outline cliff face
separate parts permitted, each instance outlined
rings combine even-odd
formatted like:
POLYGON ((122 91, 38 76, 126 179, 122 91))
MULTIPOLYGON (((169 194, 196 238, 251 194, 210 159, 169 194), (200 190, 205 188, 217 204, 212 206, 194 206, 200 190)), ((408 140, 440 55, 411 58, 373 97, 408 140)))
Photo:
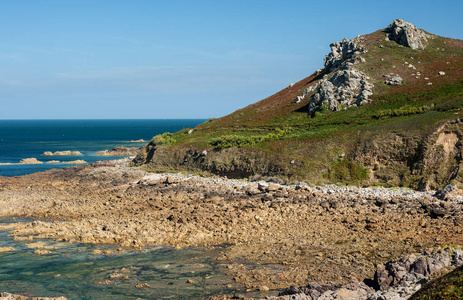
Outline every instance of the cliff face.
POLYGON ((461 188, 463 180, 462 158, 463 106, 463 41, 436 36, 418 29, 412 24, 397 19, 385 29, 369 34, 330 44, 331 51, 324 60, 325 68, 267 98, 222 118, 204 123, 191 130, 186 130, 170 135, 168 141, 158 137, 145 147, 133 162, 152 170, 179 170, 191 172, 206 172, 234 177, 263 176, 279 176, 289 180, 305 180, 314 184, 339 183, 402 185, 420 189, 439 189, 451 184, 461 188))
POLYGON ((422 136, 409 134, 390 132, 378 138, 369 139, 368 135, 358 140, 353 155, 354 159, 369 169, 370 181, 394 185, 408 184, 415 188, 425 190, 442 188, 450 183, 460 187, 463 180, 463 162, 462 158, 463 150, 462 138, 463 134, 462 118, 444 123, 429 134, 422 136))

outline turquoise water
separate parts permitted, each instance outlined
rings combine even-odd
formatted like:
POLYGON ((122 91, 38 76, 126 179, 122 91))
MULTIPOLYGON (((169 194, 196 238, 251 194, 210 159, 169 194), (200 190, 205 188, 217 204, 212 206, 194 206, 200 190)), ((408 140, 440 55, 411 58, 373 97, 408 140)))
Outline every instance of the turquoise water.
MULTIPOLYGON (((33 254, 35 250, 28 247, 31 242, 14 242, 6 229, 0 232, 0 247, 15 247, 15 251, 0 253, 0 292, 7 292, 33 296, 64 296, 70 299, 191 299, 204 297, 212 294, 225 293, 231 294, 240 292, 240 287, 228 276, 223 273, 225 266, 211 259, 217 250, 207 250, 196 248, 176 250, 166 247, 154 247, 143 252, 125 249, 124 253, 119 253, 114 245, 95 245, 59 242, 48 240, 42 240, 47 246, 57 248, 50 250, 52 254, 42 255, 33 254), (112 254, 94 254, 94 250, 108 251, 112 254), (146 283, 150 286, 139 288, 135 286, 146 283), (186 283, 190 278, 195 283, 186 283)), ((0 223, 12 222, 12 220, 0 219, 0 223)))
MULTIPOLYGON (((81 159, 91 163, 99 160, 114 159, 114 157, 106 157, 96 156, 94 153, 121 145, 128 147, 142 147, 155 135, 166 132, 174 132, 186 128, 192 128, 206 120, 195 119, 182 119, 180 120, 0 120, 0 163, 18 163, 21 159, 34 157, 41 161, 46 162, 51 160, 70 161, 81 159), (44 151, 66 151, 64 150, 80 151, 84 156, 43 156, 44 151), (147 142, 136 143, 130 141, 143 139, 147 142)), ((38 165, 0 165, 0 176, 17 176, 55 168, 61 168, 70 166, 66 164, 45 163, 38 165)))

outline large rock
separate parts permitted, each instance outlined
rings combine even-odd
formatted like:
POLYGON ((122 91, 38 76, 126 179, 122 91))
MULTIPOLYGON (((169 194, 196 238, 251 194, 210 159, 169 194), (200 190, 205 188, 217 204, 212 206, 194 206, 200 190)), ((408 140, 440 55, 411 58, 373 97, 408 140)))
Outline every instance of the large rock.
POLYGON ((332 68, 338 66, 345 61, 351 58, 356 54, 360 54, 363 51, 361 46, 357 39, 347 40, 345 37, 342 42, 335 42, 330 44, 331 52, 327 54, 324 60, 324 66, 327 68, 332 68))
POLYGON ((401 19, 395 19, 391 25, 386 28, 386 32, 389 33, 388 39, 396 42, 401 45, 415 49, 419 49, 421 50, 425 48, 427 43, 427 35, 423 31, 419 29, 414 25, 410 23, 406 22, 401 19))
POLYGON ((444 248, 432 251, 428 251, 422 254, 409 256, 396 261, 391 261, 385 264, 378 264, 374 279, 374 283, 377 289, 385 290, 392 286, 418 281, 435 273, 447 266, 459 266, 463 262, 460 258, 461 249, 444 248))
POLYGON ((372 93, 373 84, 372 84, 367 81, 368 77, 362 72, 354 68, 350 62, 341 67, 329 78, 322 81, 318 87, 309 104, 309 112, 313 111, 319 107, 323 106, 328 109, 334 111, 340 110, 342 107, 359 106, 370 101, 369 97, 372 93))

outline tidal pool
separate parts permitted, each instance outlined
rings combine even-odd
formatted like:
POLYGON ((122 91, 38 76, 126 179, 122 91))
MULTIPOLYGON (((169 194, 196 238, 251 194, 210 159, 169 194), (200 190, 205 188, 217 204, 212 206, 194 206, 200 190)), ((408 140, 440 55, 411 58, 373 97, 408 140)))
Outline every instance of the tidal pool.
MULTIPOLYGON (((9 230, 1 230, 0 235, 0 247, 12 247, 16 250, 0 253, 0 291, 31 296, 46 296, 50 297, 63 296, 72 299, 195 299, 215 294, 233 294, 237 293, 250 295, 229 276, 224 273, 225 265, 211 259, 218 250, 206 250, 198 248, 176 249, 165 247, 153 247, 140 251, 128 249, 121 253, 115 245, 98 245, 58 242, 51 240, 40 240, 15 242, 9 234, 9 230), (34 254, 36 250, 46 250, 52 252, 44 255, 34 254)), ((0 219, 1 224, 17 222, 22 220, 0 219)))

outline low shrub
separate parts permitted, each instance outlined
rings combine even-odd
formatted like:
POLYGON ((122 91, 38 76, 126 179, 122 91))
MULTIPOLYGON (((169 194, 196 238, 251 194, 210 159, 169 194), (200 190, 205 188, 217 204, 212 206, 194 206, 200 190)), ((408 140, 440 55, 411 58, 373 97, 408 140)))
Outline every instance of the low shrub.
POLYGON ((172 133, 166 132, 167 133, 160 134, 153 137, 149 144, 150 145, 152 146, 167 145, 174 143, 175 141, 172 133))

